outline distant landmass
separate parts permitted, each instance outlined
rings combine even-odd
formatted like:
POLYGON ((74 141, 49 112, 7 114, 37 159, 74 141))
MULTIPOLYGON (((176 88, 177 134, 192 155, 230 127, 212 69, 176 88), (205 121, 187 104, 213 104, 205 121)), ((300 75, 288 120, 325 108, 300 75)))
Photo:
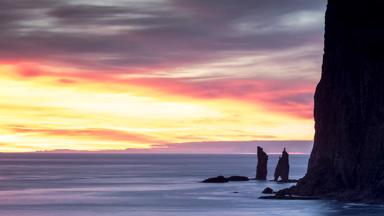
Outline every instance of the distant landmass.
POLYGON ((228 141, 206 142, 198 142, 178 143, 159 145, 154 146, 150 149, 138 149, 132 148, 121 150, 108 150, 92 151, 82 150, 60 149, 37 151, 34 153, 123 153, 161 153, 172 154, 176 153, 197 154, 238 154, 257 153, 257 146, 262 146, 264 150, 270 154, 280 154, 282 149, 286 147, 291 154, 309 154, 313 145, 313 141, 292 140, 290 141, 228 141))

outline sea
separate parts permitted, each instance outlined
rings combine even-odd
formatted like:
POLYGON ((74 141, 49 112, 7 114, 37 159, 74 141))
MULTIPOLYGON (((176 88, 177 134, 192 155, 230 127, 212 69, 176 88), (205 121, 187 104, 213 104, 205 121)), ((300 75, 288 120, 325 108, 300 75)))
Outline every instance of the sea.
MULTIPOLYGON (((209 184, 199 183, 203 179, 219 175, 239 175, 254 177, 256 168, 256 155, 250 154, 227 155, 157 154, 56 154, 42 153, 40 154, 0 154, 0 215, 9 216, 220 216, 272 216, 276 215, 297 216, 322 216, 365 215, 369 216, 384 215, 384 205, 373 205, 341 202, 328 200, 263 200, 258 198, 265 187, 270 187, 276 190, 289 187, 293 184, 280 184, 270 181, 231 182, 222 184, 209 184)), ((301 178, 306 172, 308 155, 290 155, 290 178, 295 179, 301 178)), ((272 179, 273 171, 278 159, 278 155, 270 155, 268 163, 268 178, 272 179)))

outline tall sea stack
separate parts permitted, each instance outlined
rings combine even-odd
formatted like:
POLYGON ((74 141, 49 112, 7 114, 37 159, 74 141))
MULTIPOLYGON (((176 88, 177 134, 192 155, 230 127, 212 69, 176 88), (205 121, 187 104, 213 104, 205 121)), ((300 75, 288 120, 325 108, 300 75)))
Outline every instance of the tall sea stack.
POLYGON ((267 178, 267 171, 268 155, 262 150, 264 149, 258 146, 257 149, 257 159, 258 159, 256 171, 256 180, 266 180, 267 178))
POLYGON ((305 195, 334 195, 348 199, 360 199, 365 200, 369 199, 384 200, 384 194, 384 12, 384 3, 380 0, 357 1, 353 0, 328 0, 325 30, 325 46, 323 59, 322 76, 315 93, 315 105, 314 112, 316 133, 313 147, 306 176, 300 181, 294 190, 296 194, 305 195))

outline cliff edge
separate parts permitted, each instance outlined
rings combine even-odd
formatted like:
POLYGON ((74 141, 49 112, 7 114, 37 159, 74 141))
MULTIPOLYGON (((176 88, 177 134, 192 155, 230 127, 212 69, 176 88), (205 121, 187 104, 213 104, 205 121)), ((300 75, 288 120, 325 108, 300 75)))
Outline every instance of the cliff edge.
POLYGON ((316 89, 314 114, 315 122, 315 132, 314 146, 312 151, 306 176, 299 181, 293 192, 298 195, 323 196, 329 195, 350 200, 384 200, 384 12, 384 3, 379 0, 356 1, 352 0, 329 0, 326 13, 325 36, 325 44, 321 79, 316 89))

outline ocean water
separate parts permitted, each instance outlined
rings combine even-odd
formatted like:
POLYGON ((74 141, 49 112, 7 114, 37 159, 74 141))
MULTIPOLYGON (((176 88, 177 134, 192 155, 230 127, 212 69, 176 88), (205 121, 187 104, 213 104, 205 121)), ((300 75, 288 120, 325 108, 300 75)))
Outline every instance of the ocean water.
MULTIPOLYGON (((245 182, 234 182, 222 184, 204 184, 198 182, 206 178, 221 175, 245 175, 253 178, 255 174, 256 155, 145 155, 131 154, 125 155, 91 154, 0 154, 0 215, 13 216, 146 216, 256 216, 290 215, 301 216, 384 215, 384 206, 378 205, 370 205, 318 200, 303 201, 283 200, 262 200, 258 199, 263 189, 268 186, 277 189, 291 186, 291 184, 278 184, 270 181, 260 182, 255 181, 245 182)), ((291 178, 300 178, 305 174, 308 156, 291 155, 291 178)), ((273 169, 277 162, 277 156, 270 156, 269 165, 269 178, 272 179, 273 169)))

